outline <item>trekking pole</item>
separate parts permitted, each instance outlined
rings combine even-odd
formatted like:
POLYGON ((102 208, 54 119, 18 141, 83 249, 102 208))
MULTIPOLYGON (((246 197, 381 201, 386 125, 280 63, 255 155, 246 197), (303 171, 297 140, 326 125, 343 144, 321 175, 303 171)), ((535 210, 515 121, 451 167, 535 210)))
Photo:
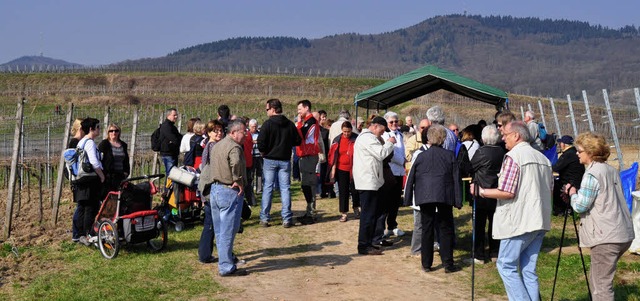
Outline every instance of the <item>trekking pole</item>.
POLYGON ((472 277, 471 275, 472 285, 471 291, 472 297, 472 301, 474 300, 475 278, 475 252, 476 230, 476 202, 477 196, 479 192, 479 188, 478 184, 474 181, 474 190, 472 198, 473 202, 472 209, 472 248, 471 246, 472 252, 472 277))

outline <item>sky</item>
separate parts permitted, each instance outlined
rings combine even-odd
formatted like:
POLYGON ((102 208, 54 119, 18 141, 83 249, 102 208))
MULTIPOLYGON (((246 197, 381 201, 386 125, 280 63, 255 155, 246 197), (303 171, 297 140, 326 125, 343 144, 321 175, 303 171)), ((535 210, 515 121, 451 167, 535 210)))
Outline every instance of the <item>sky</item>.
POLYGON ((604 2, 599 0, 544 0, 530 1, 486 0, 411 1, 351 0, 255 0, 251 1, 241 0, 226 1, 210 0, 167 1, 163 0, 114 0, 108 1, 56 0, 0 0, 0 65, 25 55, 40 55, 86 65, 103 65, 133 59, 160 57, 187 47, 237 37, 282 36, 311 39, 344 33, 377 34, 411 26, 434 16, 451 14, 494 15, 576 20, 616 29, 628 25, 640 26, 640 0, 613 0, 604 2))

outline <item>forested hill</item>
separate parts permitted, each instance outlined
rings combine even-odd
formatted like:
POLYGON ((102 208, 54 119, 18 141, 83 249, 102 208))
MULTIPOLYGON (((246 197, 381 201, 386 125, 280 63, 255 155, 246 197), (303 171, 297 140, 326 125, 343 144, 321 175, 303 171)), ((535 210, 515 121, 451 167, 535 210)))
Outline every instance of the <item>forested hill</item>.
POLYGON ((581 90, 624 89, 640 86, 640 29, 631 25, 618 29, 612 29, 579 21, 557 20, 503 16, 478 16, 450 15, 430 18, 413 26, 385 33, 364 35, 355 33, 339 34, 318 39, 282 37, 242 37, 202 44, 175 51, 165 57, 123 62, 119 64, 134 66, 160 66, 165 65, 189 67, 216 66, 235 66, 276 70, 297 70, 338 71, 341 75, 356 71, 361 73, 386 71, 399 74, 430 63, 514 93, 547 96, 563 96, 567 94, 578 94, 581 90))

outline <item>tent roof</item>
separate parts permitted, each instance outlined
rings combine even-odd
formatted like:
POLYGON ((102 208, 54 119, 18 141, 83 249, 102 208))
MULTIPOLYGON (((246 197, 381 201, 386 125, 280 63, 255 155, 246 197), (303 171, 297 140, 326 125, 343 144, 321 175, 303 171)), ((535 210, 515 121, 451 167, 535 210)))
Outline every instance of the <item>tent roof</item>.
POLYGON ((388 81, 380 85, 367 90, 360 93, 355 96, 355 105, 361 107, 376 109, 388 108, 416 98, 429 93, 442 89, 461 95, 487 103, 495 105, 497 108, 505 106, 505 102, 507 98, 507 93, 501 90, 478 82, 446 70, 441 69, 431 65, 428 65, 404 74, 388 81))

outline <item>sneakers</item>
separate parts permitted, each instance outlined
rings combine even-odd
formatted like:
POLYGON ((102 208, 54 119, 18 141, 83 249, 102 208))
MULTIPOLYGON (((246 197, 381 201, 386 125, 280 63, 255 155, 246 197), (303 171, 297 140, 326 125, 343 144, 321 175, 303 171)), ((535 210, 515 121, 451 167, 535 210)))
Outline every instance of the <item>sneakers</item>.
POLYGON ((394 230, 392 231, 395 236, 400 237, 406 234, 405 233, 405 232, 398 228, 394 228, 396 229, 392 229, 394 230))
POLYGON ((260 226, 264 228, 269 227, 270 227, 270 224, 266 221, 262 221, 262 219, 259 223, 260 226))
POLYGON ((284 222, 283 225, 284 228, 291 228, 293 225, 294 224, 290 221, 286 221, 288 222, 284 222))
POLYGON ((439 252, 440 250, 440 246, 438 242, 434 242, 433 248, 434 252, 439 252))
POLYGON ((81 236, 78 240, 78 242, 84 244, 85 246, 89 246, 91 245, 91 241, 90 243, 86 236, 81 236))
POLYGON ((78 240, 81 238, 77 237, 73 237, 72 240, 72 242, 76 243, 80 241, 78 240))

